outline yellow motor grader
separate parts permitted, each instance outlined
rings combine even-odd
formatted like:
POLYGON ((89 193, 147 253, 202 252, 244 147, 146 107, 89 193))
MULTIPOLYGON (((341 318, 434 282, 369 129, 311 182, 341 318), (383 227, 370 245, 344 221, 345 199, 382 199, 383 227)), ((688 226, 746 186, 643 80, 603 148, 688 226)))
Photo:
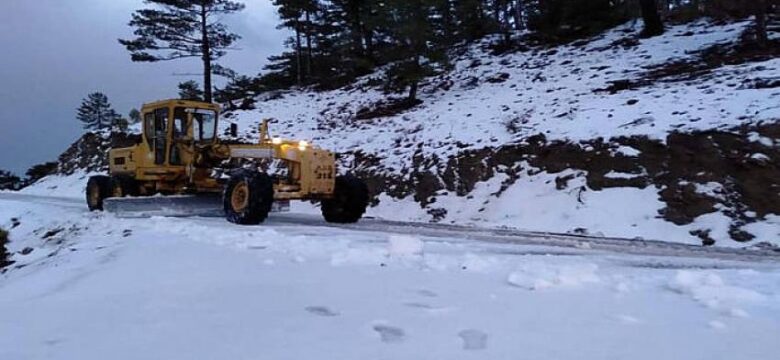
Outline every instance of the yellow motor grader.
MULTIPOLYGON (((177 208, 186 212, 187 208, 202 200, 219 202, 228 221, 239 224, 258 224, 265 220, 275 203, 287 203, 291 200, 320 200, 323 217, 329 222, 342 223, 356 223, 365 212, 369 199, 368 189, 363 181, 351 175, 338 176, 334 154, 307 142, 271 137, 268 131, 268 121, 264 120, 260 126, 259 142, 255 144, 235 144, 220 140, 217 133, 220 108, 217 104, 180 100, 165 100, 143 105, 141 110, 142 124, 142 135, 139 143, 131 147, 111 149, 109 153, 109 176, 93 176, 89 178, 86 190, 86 200, 90 210, 121 211, 124 206, 132 208, 177 208)), ((230 124, 230 133, 235 138, 238 132, 236 124, 230 124)))

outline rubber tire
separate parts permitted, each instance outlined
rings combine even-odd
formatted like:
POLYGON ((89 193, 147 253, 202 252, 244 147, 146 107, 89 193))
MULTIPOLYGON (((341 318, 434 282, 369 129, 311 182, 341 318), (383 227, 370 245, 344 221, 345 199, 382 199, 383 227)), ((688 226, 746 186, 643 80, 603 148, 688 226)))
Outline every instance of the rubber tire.
POLYGON ((114 197, 116 194, 116 190, 118 189, 120 193, 120 197, 131 196, 138 196, 139 192, 139 188, 137 182, 132 178, 125 176, 112 176, 111 179, 111 184, 110 193, 109 197, 114 197))
POLYGON ((273 188, 273 181, 267 174, 249 170, 240 170, 232 174, 226 185, 223 195, 223 205, 226 218, 229 222, 242 225, 256 225, 262 223, 267 217, 272 208, 274 191, 273 188), (249 189, 249 202, 247 207, 242 211, 236 211, 232 206, 231 197, 236 186, 246 181, 249 189))
POLYGON ((89 177, 86 189, 86 201, 90 211, 103 211, 103 200, 111 196, 111 179, 109 176, 99 175, 89 177), (90 193, 96 188, 98 192, 98 198, 95 203, 90 201, 90 193))
POLYGON ((368 205, 369 199, 368 187, 363 180, 351 175, 345 175, 336 177, 335 184, 334 195, 332 199, 323 200, 321 206, 322 214, 326 221, 332 223, 355 223, 362 217, 368 205))

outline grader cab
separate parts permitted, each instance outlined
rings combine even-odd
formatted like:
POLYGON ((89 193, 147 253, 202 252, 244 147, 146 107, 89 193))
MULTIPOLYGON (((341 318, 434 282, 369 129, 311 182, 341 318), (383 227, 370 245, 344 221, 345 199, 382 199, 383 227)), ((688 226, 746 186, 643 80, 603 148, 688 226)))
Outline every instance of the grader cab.
MULTIPOLYGON (((142 136, 140 142, 132 147, 111 149, 109 153, 109 176, 94 176, 89 179, 86 191, 87 204, 90 210, 121 210, 123 204, 131 203, 137 208, 139 204, 154 209, 158 203, 170 204, 179 200, 186 206, 194 200, 218 198, 227 220, 240 224, 257 224, 265 220, 275 202, 287 202, 291 200, 320 200, 323 217, 329 222, 349 223, 358 221, 365 211, 369 198, 367 187, 363 181, 351 175, 338 176, 333 153, 302 140, 289 140, 269 136, 267 120, 261 123, 259 142, 252 144, 235 144, 220 140, 218 134, 219 106, 215 104, 181 100, 165 100, 144 105, 141 110, 142 122, 142 136)), ((234 138, 237 132, 236 124, 231 124, 230 131, 234 138)))

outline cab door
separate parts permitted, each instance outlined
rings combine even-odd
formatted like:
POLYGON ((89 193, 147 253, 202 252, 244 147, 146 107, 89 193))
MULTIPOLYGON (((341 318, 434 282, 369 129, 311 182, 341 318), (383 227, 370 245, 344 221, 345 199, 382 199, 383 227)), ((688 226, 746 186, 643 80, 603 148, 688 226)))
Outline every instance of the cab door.
POLYGON ((169 112, 168 107, 156 109, 154 112, 152 148, 154 155, 154 164, 158 166, 162 166, 166 165, 166 156, 168 145, 167 137, 168 127, 168 120, 169 112))
POLYGON ((148 111, 144 113, 144 134, 146 149, 148 149, 148 158, 143 161, 144 167, 151 167, 164 166, 166 162, 167 130, 168 116, 168 108, 156 108, 148 111))
POLYGON ((186 112, 186 109, 182 107, 175 107, 173 113, 173 121, 171 124, 171 138, 172 140, 169 149, 169 164, 172 166, 181 166, 192 160, 183 158, 184 154, 187 154, 189 145, 188 140, 192 138, 189 132, 189 120, 190 114, 186 112))

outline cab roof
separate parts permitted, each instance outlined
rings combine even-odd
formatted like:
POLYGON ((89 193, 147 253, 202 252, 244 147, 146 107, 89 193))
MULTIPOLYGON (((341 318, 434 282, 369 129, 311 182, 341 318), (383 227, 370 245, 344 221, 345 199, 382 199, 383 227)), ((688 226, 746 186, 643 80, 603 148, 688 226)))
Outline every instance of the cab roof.
POLYGON ((177 106, 192 108, 196 108, 213 110, 219 112, 221 108, 217 104, 198 101, 175 99, 168 99, 147 103, 142 106, 142 113, 155 108, 177 106))

